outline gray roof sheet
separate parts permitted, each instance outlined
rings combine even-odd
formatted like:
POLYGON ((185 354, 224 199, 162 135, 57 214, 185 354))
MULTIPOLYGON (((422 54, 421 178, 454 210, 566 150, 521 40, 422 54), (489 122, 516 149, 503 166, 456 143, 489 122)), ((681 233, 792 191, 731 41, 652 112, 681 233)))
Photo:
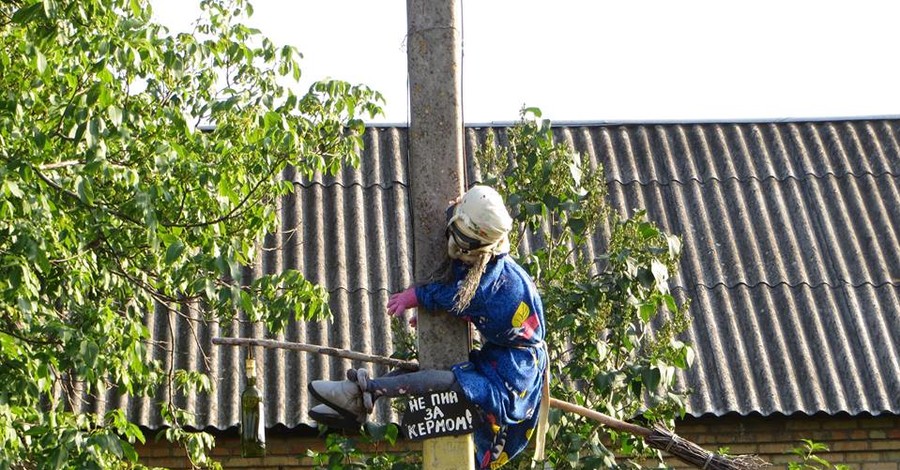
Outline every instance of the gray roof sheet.
MULTIPOLYGON (((900 219, 900 119, 812 122, 585 125, 555 128, 555 136, 605 168, 612 206, 624 212, 646 207, 649 218, 685 240, 680 272, 674 283, 681 299, 690 297, 694 322, 685 336, 697 349, 696 365, 678 378, 692 392, 688 414, 900 413, 900 230, 895 222, 900 219)), ((411 283, 412 248, 405 128, 367 128, 366 146, 360 167, 335 177, 304 178, 287 172, 283 177, 296 181, 298 192, 280 203, 284 233, 266 238, 267 251, 247 275, 296 267, 331 293, 332 322, 292 324, 278 339, 324 344, 388 356, 392 351, 392 326, 384 313, 388 294, 411 283)), ((210 346, 211 336, 266 336, 259 326, 240 323, 225 325, 191 322, 162 310, 146 318, 155 340, 166 346, 152 352, 165 363, 211 373, 215 386, 210 396, 180 397, 178 401, 196 413, 196 427, 228 428, 237 425, 242 351, 210 346)), ((314 378, 339 378, 351 362, 296 352, 268 351, 261 358, 269 426, 309 424, 306 383, 314 378)), ((95 411, 124 406, 137 423, 153 428, 163 425, 150 399, 131 400, 109 394, 102 400, 89 400, 83 407, 95 411)), ((506 127, 467 128, 466 145, 469 156, 492 133, 504 144, 506 127)), ((600 237, 587 249, 602 253, 605 243, 600 237)), ((390 410, 382 406, 376 419, 390 418, 390 410)), ((480 176, 469 160, 470 180, 480 176)))

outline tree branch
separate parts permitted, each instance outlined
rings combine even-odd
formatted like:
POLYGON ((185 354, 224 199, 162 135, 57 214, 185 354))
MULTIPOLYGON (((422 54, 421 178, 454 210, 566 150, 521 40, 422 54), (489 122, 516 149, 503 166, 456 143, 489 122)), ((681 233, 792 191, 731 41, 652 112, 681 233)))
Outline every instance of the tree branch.
POLYGON ((21 331, 16 328, 10 329, 3 327, 0 331, 1 332, 15 338, 27 343, 35 345, 48 346, 58 346, 62 344, 58 340, 45 340, 25 337, 16 331, 21 331))
POLYGON ((119 219, 130 223, 140 227, 145 227, 145 225, 135 219, 105 205, 93 205, 85 203, 77 194, 63 187, 42 173, 38 167, 31 165, 32 169, 39 178, 46 184, 60 193, 76 201, 77 203, 90 210, 97 209, 101 210, 119 219))
POLYGON ((45 164, 39 166, 38 168, 41 170, 50 170, 68 167, 83 164, 83 162, 76 160, 67 160, 67 161, 45 164))
POLYGON ((244 197, 241 201, 226 214, 210 221, 183 223, 160 223, 166 227, 193 228, 212 225, 229 220, 239 214, 239 211, 243 211, 244 207, 250 198, 257 192, 264 182, 269 180, 275 174, 275 170, 286 160, 286 157, 281 157, 272 167, 266 175, 258 180, 254 186, 244 197))

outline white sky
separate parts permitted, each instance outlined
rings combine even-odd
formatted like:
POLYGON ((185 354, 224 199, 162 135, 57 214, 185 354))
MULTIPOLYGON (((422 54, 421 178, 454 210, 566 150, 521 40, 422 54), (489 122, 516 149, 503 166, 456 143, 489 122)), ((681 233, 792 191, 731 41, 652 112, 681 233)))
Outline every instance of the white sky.
MULTIPOLYGON (((522 105, 541 107, 545 116, 555 121, 737 120, 900 115, 900 1, 760 0, 749 1, 608 0, 461 0, 463 11, 463 110, 466 123, 508 122, 517 120, 522 105)), ((304 54, 302 90, 313 81, 329 77, 367 85, 384 93, 386 115, 373 122, 404 123, 408 121, 407 78, 404 39, 406 32, 406 0, 254 0, 255 15, 248 21, 278 44, 293 44, 304 54)), ((199 0, 151 0, 157 19, 175 31, 187 31, 199 12, 199 0)))

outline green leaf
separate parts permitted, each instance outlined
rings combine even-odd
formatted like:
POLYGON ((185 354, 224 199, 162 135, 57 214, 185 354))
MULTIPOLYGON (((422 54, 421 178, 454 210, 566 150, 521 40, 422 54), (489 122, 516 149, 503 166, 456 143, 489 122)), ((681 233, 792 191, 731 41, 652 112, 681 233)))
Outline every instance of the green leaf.
POLYGON ((60 469, 65 467, 66 461, 68 457, 68 450, 63 446, 57 446, 51 451, 49 464, 51 469, 60 469))
POLYGON ((38 14, 43 10, 43 6, 40 2, 35 2, 25 7, 18 9, 14 14, 12 18, 13 23, 22 24, 29 22, 38 14))
POLYGON ((598 355, 598 360, 603 361, 607 358, 609 351, 609 346, 605 340, 600 340, 596 342, 596 346, 598 355))
POLYGON ((47 136, 39 129, 35 129, 34 134, 34 142, 37 149, 42 150, 46 148, 47 140, 47 136))
POLYGON ((669 294, 664 294, 663 297, 664 304, 668 311, 672 313, 678 312, 678 308, 677 303, 674 297, 669 294))
POLYGON ((633 396, 637 397, 641 396, 642 392, 642 390, 643 382, 639 380, 632 380, 630 384, 630 389, 633 396))
POLYGON ((5 333, 0 332, 0 353, 6 356, 11 357, 19 354, 19 347, 16 340, 12 337, 5 333))
POLYGON ((673 364, 680 369, 685 370, 693 364, 695 353, 693 348, 689 345, 676 340, 672 340, 671 345, 675 353, 674 357, 672 359, 672 364, 673 364))
POLYGON ((662 375, 660 369, 653 367, 643 369, 641 379, 647 389, 651 392, 655 391, 659 386, 662 375))
POLYGON ((98 440, 99 447, 103 450, 111 453, 118 458, 123 458, 124 452, 122 445, 122 441, 116 436, 110 433, 105 433, 98 440))
POLYGON ((94 201, 94 196, 93 187, 89 178, 86 178, 79 175, 76 178, 76 183, 77 193, 81 201, 86 204, 92 205, 94 201))
POLYGON ((526 115, 531 115, 535 118, 541 118, 542 116, 542 112, 540 108, 536 107, 527 107, 522 110, 522 114, 528 116, 526 115))
POLYGON ((581 186, 581 182, 583 174, 580 166, 577 162, 573 162, 568 165, 570 173, 572 177, 574 184, 576 188, 581 186))
POLYGON ((129 0, 129 4, 131 9, 132 15, 136 16, 140 16, 143 10, 140 0, 129 0))
POLYGON ((35 65, 37 70, 39 74, 43 75, 47 67, 47 61, 45 56, 39 49, 35 47, 34 50, 35 65))
POLYGON ((656 312, 658 307, 653 303, 645 303, 640 306, 639 310, 639 314, 643 322, 648 323, 656 312))
POLYGON ((681 240, 679 237, 672 235, 668 235, 666 238, 669 250, 669 255, 674 258, 681 254, 682 244, 681 240))
POLYGON ((122 109, 114 105, 112 105, 107 108, 107 114, 112 125, 117 127, 121 125, 122 121, 122 109))
POLYGON ((586 223, 584 219, 580 218, 570 218, 568 221, 568 225, 574 234, 579 235, 583 234, 586 228, 586 223))
POLYGON ((4 182, 4 189, 6 193, 13 196, 13 197, 21 199, 24 195, 16 181, 9 180, 4 182))
POLYGON ((668 291, 668 284, 669 275, 668 268, 664 264, 659 261, 654 259, 651 263, 651 271, 656 282, 660 287, 660 291, 667 293, 668 291), (661 289, 665 285, 665 290, 661 289))
POLYGON ((389 423, 385 433, 385 438, 390 445, 395 445, 397 440, 399 436, 399 428, 396 424, 389 423))
POLYGON ((137 463, 139 457, 133 445, 126 441, 120 441, 120 446, 122 450, 124 456, 128 461, 133 463, 137 463))
POLYGON ((165 257, 165 263, 171 265, 183 252, 185 247, 183 243, 180 239, 178 239, 168 246, 165 257))
POLYGON ((56 16, 57 8, 57 4, 56 0, 43 0, 42 2, 43 8, 47 18, 53 18, 56 16))
POLYGON ((99 352, 99 347, 92 339, 84 339, 81 343, 80 350, 80 354, 83 361, 88 368, 92 368, 96 365, 99 352))
POLYGON ((555 209, 559 206, 560 199, 556 196, 549 193, 544 195, 543 200, 544 205, 551 211, 555 209))
POLYGON ((645 240, 650 240, 655 238, 659 236, 660 234, 659 230, 654 225, 650 223, 644 222, 639 225, 639 232, 645 240))

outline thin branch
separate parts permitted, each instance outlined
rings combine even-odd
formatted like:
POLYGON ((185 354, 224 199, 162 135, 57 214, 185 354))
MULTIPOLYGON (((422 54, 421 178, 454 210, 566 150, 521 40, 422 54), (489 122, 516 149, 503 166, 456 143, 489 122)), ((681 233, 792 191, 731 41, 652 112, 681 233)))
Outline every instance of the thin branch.
POLYGON ((83 162, 76 160, 68 160, 59 162, 40 165, 38 168, 42 170, 50 170, 78 165, 83 164, 83 162))
POLYGON ((76 410, 76 401, 78 401, 82 404, 86 403, 86 401, 81 393, 75 390, 75 384, 78 382, 69 374, 60 375, 59 381, 71 410, 76 410))
POLYGON ((192 228, 213 225, 230 219, 238 215, 239 210, 243 211, 246 203, 257 191, 261 187, 264 182, 269 180, 281 163, 285 161, 286 157, 282 157, 276 164, 272 165, 272 169, 262 178, 259 179, 254 186, 244 197, 241 201, 226 214, 210 221, 185 223, 160 223, 166 227, 192 228))
MULTIPOLYGON (((175 353, 175 337, 174 328, 171 319, 167 316, 166 318, 171 348, 169 352, 169 357, 170 361, 168 367, 166 379, 167 385, 166 398, 167 396, 166 404, 170 409, 175 408, 174 399, 174 375, 175 353)), ((179 424, 177 421, 177 415, 174 413, 170 413, 173 420, 173 425, 177 427, 179 424)))
POLYGON ((85 203, 77 194, 63 187, 42 173, 38 167, 31 166, 36 175, 46 184, 57 191, 74 200, 79 204, 90 210, 91 209, 100 209, 121 220, 129 222, 137 226, 143 227, 144 225, 135 219, 111 208, 111 207, 104 205, 93 205, 85 203))
MULTIPOLYGON (((63 109, 67 108, 73 105, 76 97, 80 95, 82 88, 84 84, 85 76, 81 74, 78 79, 78 82, 73 91, 72 95, 69 99, 67 104, 63 109)), ((64 111, 60 113, 59 123, 58 121, 55 132, 56 134, 65 140, 72 140, 62 134, 62 127, 65 121, 66 113, 64 111)), ((74 45, 69 44, 70 47, 74 45)))
POLYGON ((167 346, 168 343, 164 341, 150 339, 143 341, 143 343, 153 348, 161 351, 167 353, 172 353, 173 348, 167 346))
POLYGON ((175 222, 177 222, 181 220, 184 210, 186 200, 188 195, 191 191, 187 189, 182 184, 181 188, 182 190, 182 194, 177 215, 175 222))
MULTIPOLYGON (((186 324, 187 324, 195 343, 200 351, 207 369, 208 370, 212 370, 210 359, 204 348, 203 344, 200 340, 193 323, 207 323, 203 320, 198 318, 194 318, 189 315, 184 313, 177 309, 171 307, 166 303, 160 302, 163 307, 170 312, 175 314, 180 317, 187 320, 186 324)), ((189 303, 185 303, 189 310, 192 308, 189 303)))
POLYGON ((300 230, 300 226, 298 225, 291 229, 277 232, 272 235, 282 235, 287 234, 287 238, 276 244, 275 246, 267 247, 264 246, 259 249, 264 252, 275 252, 283 250, 286 245, 291 242, 294 237, 300 230))
POLYGON ((0 333, 1 332, 15 338, 27 343, 35 345, 50 346, 58 346, 62 343, 58 340, 45 340, 30 338, 24 336, 15 331, 17 329, 8 329, 4 328, 0 329, 0 333))

